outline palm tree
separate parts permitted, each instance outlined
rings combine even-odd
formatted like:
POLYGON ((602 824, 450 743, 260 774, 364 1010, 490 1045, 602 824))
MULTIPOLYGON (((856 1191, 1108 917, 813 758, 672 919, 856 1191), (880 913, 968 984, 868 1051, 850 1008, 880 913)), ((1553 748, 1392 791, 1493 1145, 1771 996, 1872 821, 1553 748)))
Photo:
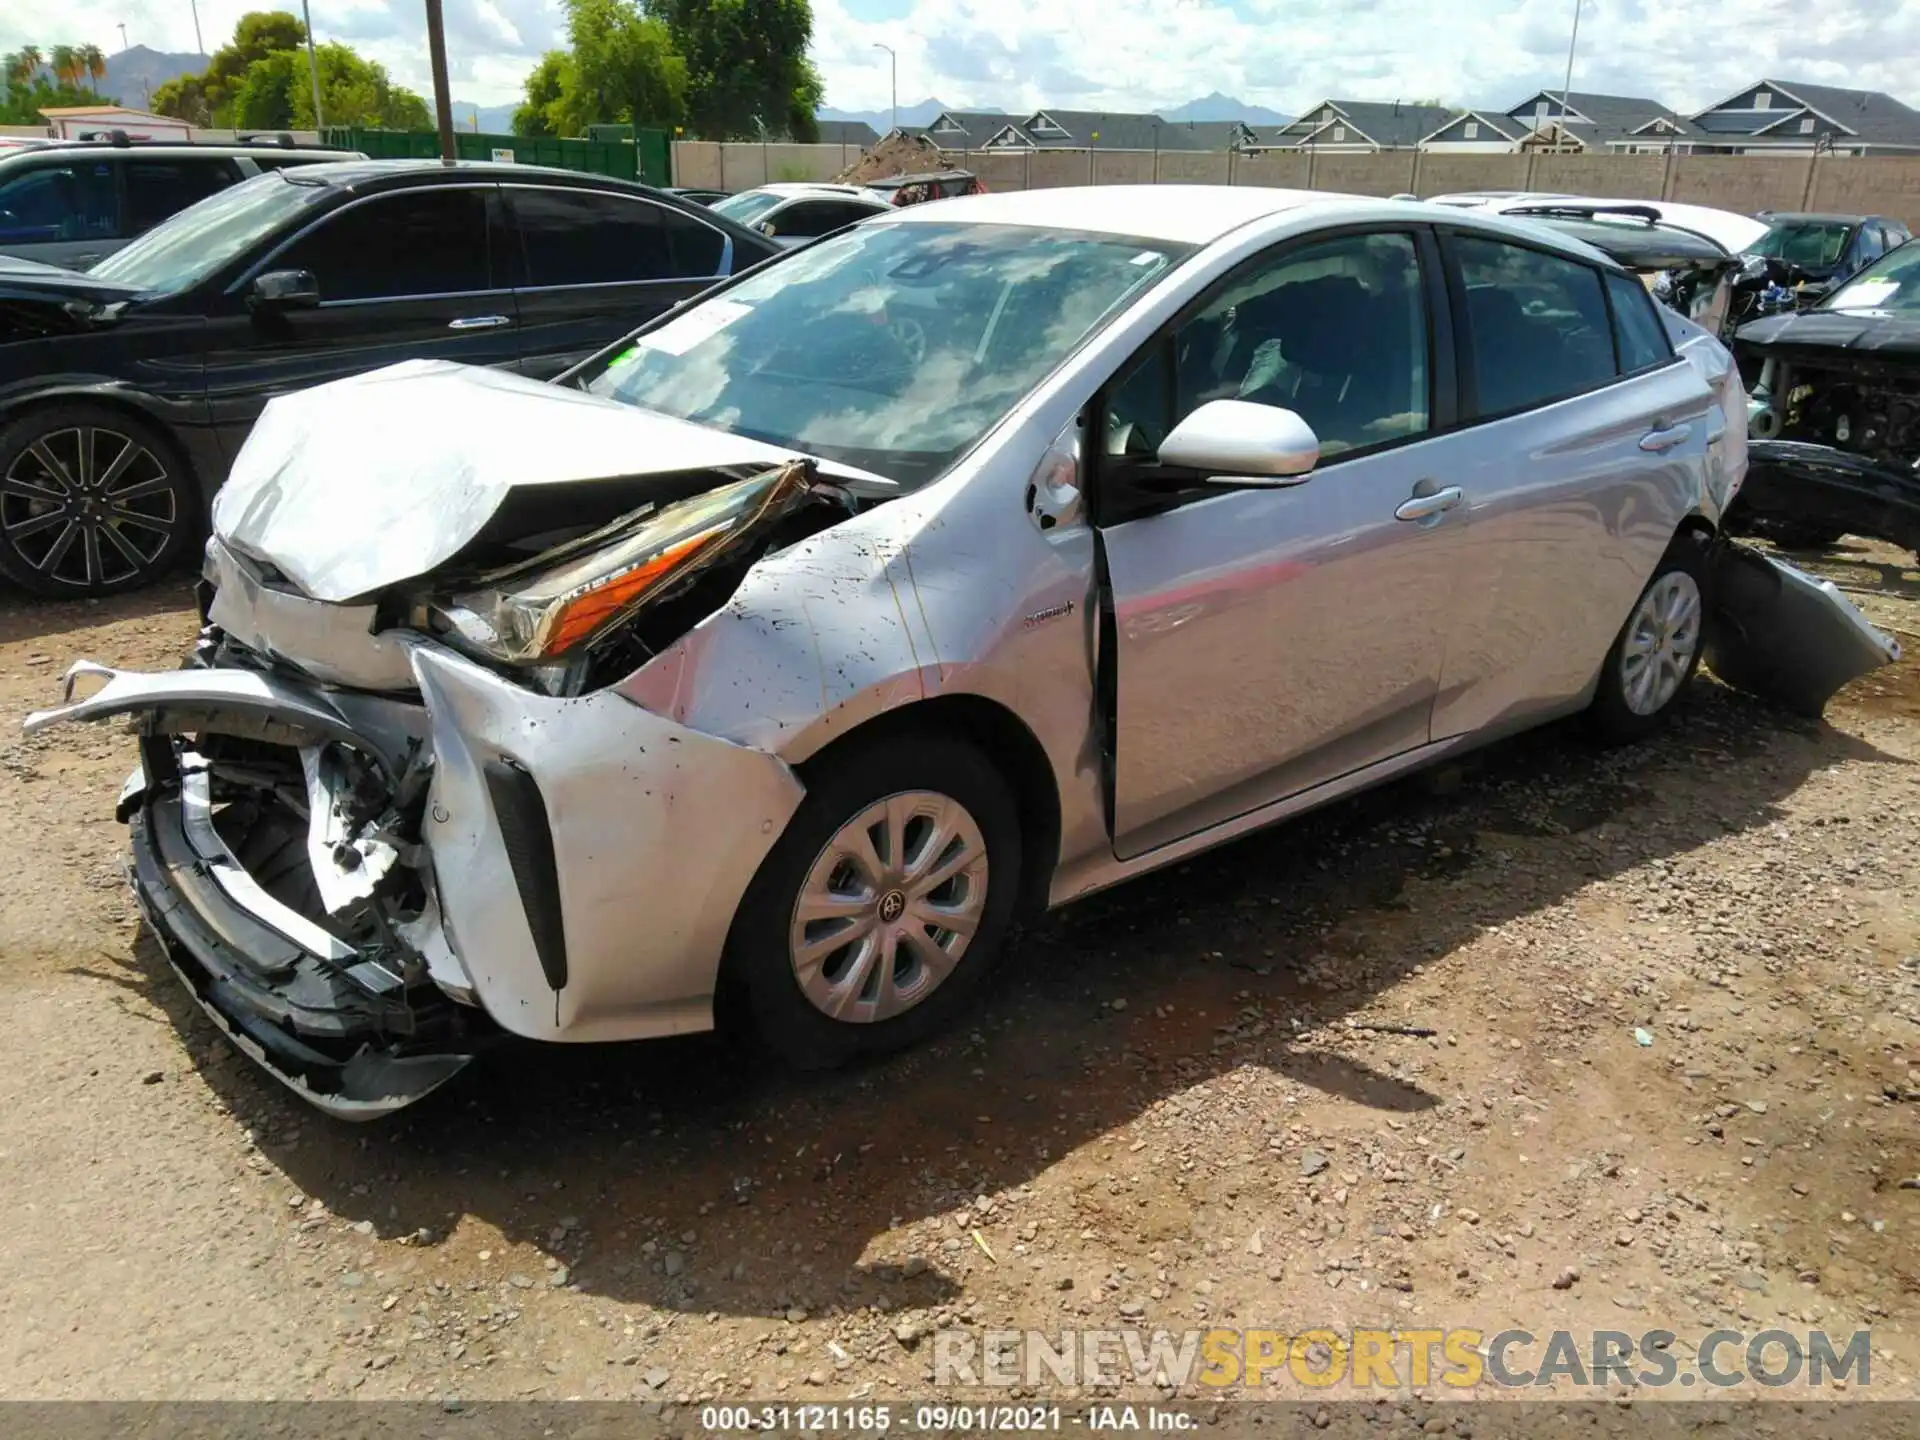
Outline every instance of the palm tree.
POLYGON ((8 80, 23 86, 30 84, 44 62, 42 53, 36 46, 28 45, 9 58, 8 69, 8 80))
POLYGON ((92 82, 99 82, 104 79, 106 72, 106 59, 102 50, 96 44, 88 43, 77 48, 75 58, 79 67, 92 82))
POLYGON ((57 83, 63 86, 77 86, 79 76, 81 72, 76 60, 76 52, 72 46, 58 45, 52 48, 50 59, 50 67, 57 83))

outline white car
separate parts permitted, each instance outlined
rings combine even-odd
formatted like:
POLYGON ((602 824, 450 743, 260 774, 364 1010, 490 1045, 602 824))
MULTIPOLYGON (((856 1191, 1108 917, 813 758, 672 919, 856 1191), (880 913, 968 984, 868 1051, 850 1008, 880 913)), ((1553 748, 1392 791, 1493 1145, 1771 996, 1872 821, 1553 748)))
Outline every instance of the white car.
POLYGON ((1769 226, 1755 218, 1715 208, 1667 201, 1578 196, 1555 192, 1486 191, 1453 193, 1434 197, 1432 202, 1457 208, 1503 213, 1547 203, 1565 203, 1586 206, 1638 205, 1655 211, 1664 223, 1705 235, 1736 255, 1747 252, 1766 232, 1769 226))
POLYGON ((714 212, 759 231, 785 247, 804 244, 894 208, 888 199, 858 185, 819 183, 773 183, 738 193, 710 205, 714 212))

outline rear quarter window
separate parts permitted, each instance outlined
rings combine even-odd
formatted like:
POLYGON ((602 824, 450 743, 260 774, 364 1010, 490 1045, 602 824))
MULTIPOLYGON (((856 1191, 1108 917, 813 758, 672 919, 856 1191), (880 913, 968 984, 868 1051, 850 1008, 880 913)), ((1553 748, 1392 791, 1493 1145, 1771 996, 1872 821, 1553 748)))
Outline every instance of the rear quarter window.
POLYGON ((1618 348, 1620 372, 1630 374, 1664 364, 1673 354, 1666 331, 1643 284, 1631 276, 1609 271, 1604 277, 1612 310, 1614 338, 1618 348))

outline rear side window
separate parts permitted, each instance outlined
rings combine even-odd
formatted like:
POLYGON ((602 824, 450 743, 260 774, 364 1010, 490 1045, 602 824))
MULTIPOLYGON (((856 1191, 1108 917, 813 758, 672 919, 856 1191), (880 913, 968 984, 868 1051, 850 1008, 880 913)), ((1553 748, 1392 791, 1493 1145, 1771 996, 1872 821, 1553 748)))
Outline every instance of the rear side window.
POLYGON ((121 163, 126 185, 126 235, 138 235, 172 215, 234 183, 239 178, 231 160, 212 158, 198 159, 186 158, 162 160, 128 160, 121 163))
POLYGON ((383 299, 483 291, 491 288, 485 189, 434 187, 376 198, 334 214, 271 261, 270 269, 305 269, 314 272, 322 301, 383 299))
POLYGON ((818 238, 864 219, 876 212, 871 208, 840 200, 804 201, 778 213, 773 219, 777 234, 784 237, 805 238, 818 238))
POLYGON ((1478 414, 1491 417, 1538 406, 1603 385, 1617 375, 1613 338, 1599 270, 1582 263, 1517 245, 1479 237, 1456 236, 1453 245, 1464 285, 1478 414))
POLYGON ((667 238, 675 276, 704 277, 719 274, 727 240, 720 231, 694 217, 670 208, 659 207, 667 238))
POLYGON ((1665 329, 1643 284, 1631 276, 1608 271, 1605 276, 1612 312, 1621 372, 1630 374, 1665 363, 1672 355, 1671 345, 1665 329))
MULTIPOLYGON (((523 246, 529 286, 539 287, 599 284, 665 279, 684 273, 675 266, 664 208, 636 198, 604 192, 516 187, 509 191, 523 246)), ((695 272, 711 275, 717 267, 717 254, 712 265, 695 272)))
POLYGON ((110 161, 94 160, 63 164, 44 164, 15 171, 0 182, 0 243, 23 244, 57 243, 114 238, 120 234, 116 180, 110 161))

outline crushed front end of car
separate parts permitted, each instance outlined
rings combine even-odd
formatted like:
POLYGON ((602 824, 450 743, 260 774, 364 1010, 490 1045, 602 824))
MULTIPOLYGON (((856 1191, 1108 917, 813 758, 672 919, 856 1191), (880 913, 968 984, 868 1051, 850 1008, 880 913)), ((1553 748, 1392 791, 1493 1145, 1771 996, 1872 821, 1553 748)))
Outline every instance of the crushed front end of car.
POLYGON ((430 365, 404 366, 275 401, 218 499, 202 589, 204 629, 184 668, 137 674, 82 661, 67 673, 62 706, 29 716, 26 728, 130 717, 141 759, 118 804, 131 835, 130 877, 143 914, 187 987, 234 1043, 305 1099, 338 1117, 372 1119, 431 1094, 503 1032, 543 1040, 631 1039, 709 1028, 719 955, 739 897, 802 796, 798 780, 778 757, 697 732, 643 708, 612 687, 726 601, 756 557, 844 518, 855 502, 802 456, 513 377, 430 365), (383 405, 405 410, 437 449, 366 463, 367 451, 328 440, 342 425, 380 424, 383 405), (330 468, 351 453, 361 471, 330 468))
POLYGON ((1728 521, 1739 532, 1764 535, 1790 545, 1822 546, 1848 532, 1920 551, 1920 321, 1910 316, 1862 311, 1816 311, 1767 319, 1742 328, 1735 339, 1742 367, 1757 374, 1750 406, 1749 473, 1740 502, 1728 521))

